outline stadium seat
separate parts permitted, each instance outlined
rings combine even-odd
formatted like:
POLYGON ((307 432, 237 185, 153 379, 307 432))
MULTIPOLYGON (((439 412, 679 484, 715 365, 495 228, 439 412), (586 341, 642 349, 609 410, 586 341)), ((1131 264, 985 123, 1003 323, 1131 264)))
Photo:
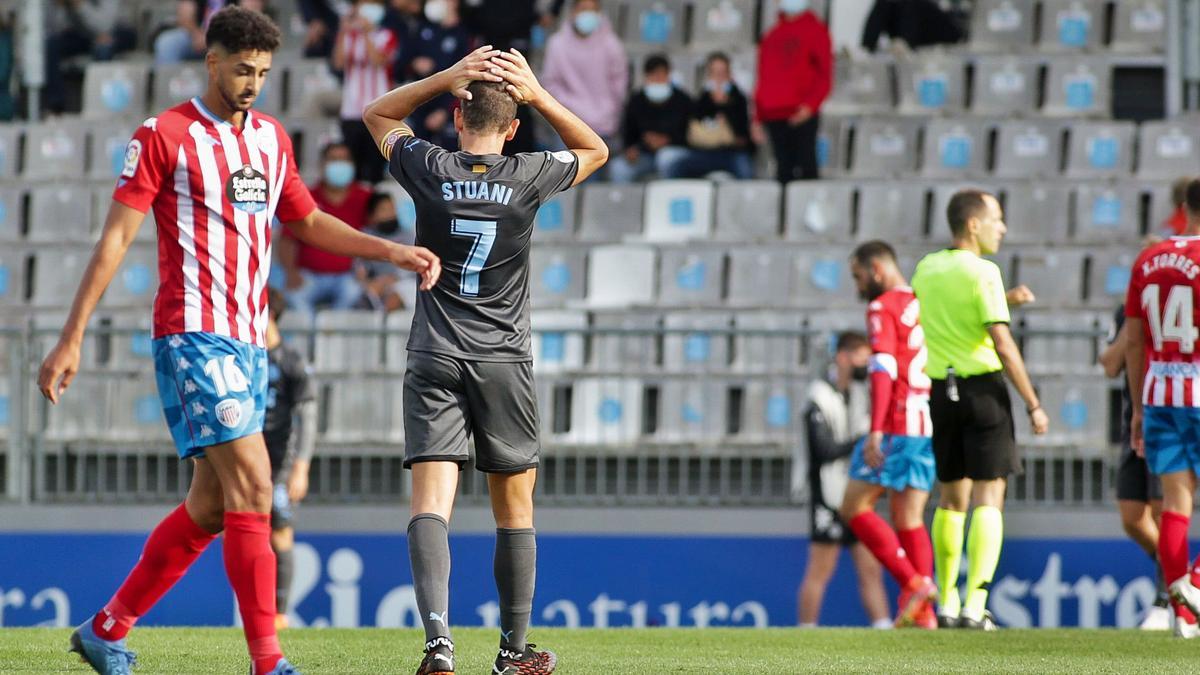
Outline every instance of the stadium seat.
POLYGON ((91 128, 89 135, 91 146, 88 179, 107 181, 110 195, 114 183, 121 175, 124 168, 127 147, 140 121, 131 121, 122 123, 97 124, 91 128))
POLYGON ((1172 199, 1170 184, 1163 181, 1152 181, 1143 185, 1143 191, 1149 194, 1149 211, 1148 232, 1156 234, 1165 229, 1164 224, 1173 213, 1175 209, 1172 199))
POLYGON ((655 435, 657 441, 672 442, 710 440, 724 436, 727 428, 726 422, 728 389, 723 381, 707 379, 702 380, 686 379, 668 379, 660 385, 657 417, 658 423, 655 435))
POLYGON ((110 404, 112 400, 112 378, 106 375, 82 370, 71 383, 70 395, 62 397, 57 405, 51 405, 47 402, 37 401, 35 406, 44 406, 46 413, 45 439, 52 441, 94 440, 100 438, 112 427, 110 404))
POLYGON ((14 419, 18 413, 16 402, 13 401, 10 390, 9 378, 5 377, 0 377, 0 439, 7 439, 10 432, 9 430, 14 426, 14 419))
POLYGON ((622 307, 651 304, 654 300, 656 253, 650 247, 631 245, 596 246, 591 250, 588 262, 587 303, 594 307, 622 307))
POLYGON ((974 5, 970 30, 970 40, 969 45, 972 50, 991 51, 1019 51, 1027 49, 1032 45, 1034 34, 1034 0, 978 0, 974 5))
POLYGON ((124 312, 108 313, 100 319, 100 324, 111 332, 110 348, 108 352, 108 369, 134 371, 148 374, 153 372, 152 316, 149 312, 142 310, 124 312))
POLYGON ((561 242, 574 240, 577 221, 576 215, 579 190, 569 190, 559 194, 548 202, 542 205, 536 216, 533 237, 534 242, 561 242))
POLYGON ((146 115, 148 68, 145 64, 129 61, 117 60, 105 62, 94 61, 88 64, 84 72, 82 114, 86 119, 109 120, 116 118, 129 118, 135 123, 140 122, 146 115))
POLYGON ((1110 116, 1111 82, 1111 64, 1103 57, 1059 57, 1050 61, 1047 68, 1045 102, 1042 109, 1043 115, 1065 117, 1110 116))
MULTIPOLYGON (((326 120, 315 120, 310 123, 291 121, 284 126, 293 137, 293 147, 301 176, 310 185, 320 178, 321 164, 320 155, 325 146, 332 142, 342 140, 340 126, 336 121, 326 120), (295 146, 299 141, 299 147, 295 146)), ((390 178, 384 183, 394 183, 390 178)))
POLYGON ((10 245, 0 246, 0 307, 13 307, 23 305, 25 300, 25 270, 27 257, 25 251, 16 246, 10 245))
MULTIPOLYGON (((392 397, 401 393, 392 376, 378 377, 360 375, 352 378, 340 378, 330 381, 324 388, 326 395, 322 403, 326 413, 324 431, 321 440, 329 444, 351 444, 390 441, 392 437, 392 397)), ((396 419, 395 426, 402 426, 402 422, 396 419)))
POLYGON ((752 373, 773 372, 794 373, 799 371, 802 340, 803 316, 797 312, 779 311, 741 311, 734 314, 734 323, 737 329, 734 339, 733 371, 752 373))
POLYGON ((29 223, 27 237, 31 242, 89 242, 94 240, 96 233, 92 227, 92 200, 89 193, 82 194, 79 188, 65 184, 37 186, 30 191, 29 223))
POLYGON ((1004 242, 1012 244, 1030 244, 1065 243, 1068 239, 1071 221, 1071 203, 1072 189, 1069 184, 1054 182, 1040 182, 1036 183, 1020 182, 1007 185, 1003 188, 1005 221, 1008 227, 1004 242))
POLYGON ((587 250, 581 246, 555 247, 534 245, 531 250, 530 281, 532 302, 534 307, 551 307, 562 306, 572 301, 582 300, 585 296, 585 289, 587 250))
POLYGON ((177 64, 155 66, 153 72, 151 102, 151 109, 155 113, 172 108, 194 97, 202 96, 207 85, 207 73, 203 62, 185 62, 177 64))
POLYGON ((720 372, 727 370, 730 357, 732 315, 727 312, 680 312, 666 314, 663 323, 666 332, 664 337, 663 356, 664 368, 670 372, 699 371, 720 372))
POLYGON ((393 373, 401 373, 405 371, 408 357, 407 347, 413 316, 413 308, 405 308, 404 310, 391 312, 384 316, 385 363, 387 371, 393 373))
POLYGON ((854 221, 853 211, 856 186, 848 181, 793 181, 786 186, 785 199, 785 239, 795 242, 851 241, 854 221))
POLYGON ((817 139, 817 157, 819 173, 824 178, 838 177, 844 174, 846 170, 847 148, 851 126, 849 118, 839 117, 827 114, 822 114, 817 139))
POLYGON ((647 241, 664 242, 679 242, 691 240, 705 240, 711 238, 714 193, 713 182, 706 180, 662 180, 649 183, 646 188, 644 220, 644 236, 647 241))
POLYGON ((1024 331, 1022 353, 1031 372, 1041 375, 1046 374, 1088 373, 1097 370, 1096 352, 1096 338, 1093 332, 1097 326, 1097 314, 1087 312, 1041 312, 1029 311, 1024 313, 1022 320, 1024 331))
POLYGON ((609 242, 618 241, 628 235, 640 233, 643 225, 643 210, 645 195, 645 186, 641 184, 623 185, 597 183, 583 185, 582 202, 579 229, 580 238, 589 241, 598 241, 609 242))
POLYGON ((0 187, 0 242, 13 243, 23 239, 23 225, 22 221, 23 199, 24 192, 15 187, 0 187))
POLYGON ((764 378, 756 378, 745 383, 742 389, 742 405, 739 412, 740 426, 738 436, 741 440, 756 441, 793 438, 803 411, 798 386, 792 379, 768 376, 764 378))
POLYGON ((937 49, 928 49, 915 52, 897 61, 896 67, 901 111, 907 113, 925 114, 940 113, 952 113, 963 110, 965 104, 966 84, 965 64, 960 56, 937 49))
POLYGON ((1197 173, 1197 153, 1200 149, 1200 131, 1193 122, 1175 121, 1153 121, 1142 123, 1139 129, 1137 173, 1139 178, 1172 180, 1197 173))
POLYGON ((720 305, 723 285, 724 255, 723 250, 693 246, 662 247, 659 251, 660 262, 658 303, 664 306, 713 306, 720 305))
POLYGON ((967 178, 984 174, 987 168, 987 153, 992 125, 985 121, 959 118, 955 119, 934 119, 927 124, 923 136, 922 164, 921 175, 930 178, 967 178))
POLYGON ((12 123, 0 125, 0 181, 6 181, 15 178, 18 173, 18 164, 21 159, 20 152, 20 142, 22 131, 22 127, 12 123))
POLYGON ((1083 250, 1038 248, 1016 251, 1016 273, 1010 285, 1027 285, 1037 297, 1039 307, 1054 308, 1078 307, 1083 303, 1084 263, 1086 256, 1083 250))
POLYGON ((149 308, 152 304, 159 286, 157 249, 154 245, 141 244, 130 247, 116 275, 103 296, 102 303, 105 307, 139 307, 149 308))
POLYGON ((1038 48, 1043 51, 1077 51, 1093 49, 1100 45, 1104 37, 1105 2, 1101 0, 1042 0, 1042 10, 1038 43, 1038 48))
POLYGON ((835 81, 833 89, 822 109, 823 114, 849 114, 888 113, 894 111, 894 102, 892 92, 892 60, 886 57, 849 57, 845 55, 838 55, 835 61, 835 81))
POLYGON ((774 180, 747 180, 743 181, 721 181, 716 184, 716 201, 715 240, 746 243, 750 242, 777 240, 780 232, 782 186, 774 180))
POLYGON ((298 350, 308 363, 312 363, 313 341, 311 333, 313 325, 313 320, 311 316, 301 312, 295 312, 289 311, 284 314, 277 323, 284 342, 298 350))
POLYGON ((661 330, 661 316, 655 312, 639 311, 635 312, 597 312, 592 315, 592 345, 589 367, 591 371, 601 373, 639 373, 659 369, 658 347, 661 330))
POLYGON ((571 371, 582 369, 584 365, 585 349, 585 338, 589 320, 585 312, 541 310, 532 313, 531 322, 533 328, 532 339, 532 350, 534 369, 536 373, 571 371))
POLYGON ((993 174, 998 177, 1027 180, 1042 177, 1057 177, 1060 172, 1064 125, 1054 120, 1009 120, 1001 123, 997 129, 993 174))
POLYGON ((317 313, 315 320, 316 331, 314 365, 318 371, 334 373, 359 372, 366 373, 379 371, 382 367, 382 340, 383 316, 380 312, 369 310, 325 310, 317 313), (379 331, 374 334, 370 331, 379 331))
POLYGON ((918 136, 921 125, 921 120, 907 118, 867 118, 856 123, 854 134, 854 147, 850 173, 856 177, 889 177, 895 175, 909 175, 916 171, 918 154, 918 136))
POLYGON ((288 95, 286 105, 289 116, 310 115, 318 111, 305 109, 305 104, 328 98, 339 100, 342 86, 336 74, 331 69, 327 59, 313 58, 300 60, 289 65, 287 69, 288 95))
POLYGON ((778 247, 748 247, 733 247, 729 253, 729 270, 727 304, 733 307, 777 307, 790 304, 790 267, 792 255, 792 250, 778 247))
POLYGON ((1049 402, 1046 411, 1050 418, 1050 428, 1042 443, 1059 446, 1074 446, 1075 452, 1085 456, 1097 457, 1109 451, 1109 383, 1103 376, 1075 376, 1049 379, 1039 383, 1040 399, 1049 402))
POLYGON ((856 221, 856 242, 871 239, 882 239, 893 244, 920 241, 925 238, 926 230, 926 190, 923 185, 909 181, 895 181, 860 183, 856 221))
POLYGON ((842 307, 851 306, 857 303, 857 292, 850 274, 847 249, 840 246, 814 250, 804 249, 791 254, 791 277, 788 304, 819 308, 842 307))
POLYGON ((1134 155, 1133 150, 1136 126, 1133 122, 1082 122, 1071 125, 1069 145, 1065 175, 1071 178, 1086 179, 1116 177, 1126 177, 1132 172, 1134 155))
POLYGON ((1133 264, 1138 252, 1135 247, 1121 247, 1094 250, 1090 256, 1088 287, 1088 304, 1099 309, 1112 309, 1125 301, 1133 264))
POLYGON ((755 39, 755 8, 752 3, 738 2, 734 0, 694 0, 691 15, 690 43, 708 49, 714 49, 720 47, 735 47, 753 43, 755 39))
POLYGON ((112 402, 111 427, 104 432, 106 440, 132 441, 143 442, 154 440, 169 442, 170 436, 155 380, 151 377, 139 375, 132 377, 116 379, 112 387, 112 402))
POLYGON ((575 443, 590 445, 595 444, 628 444, 636 441, 642 432, 643 386, 640 380, 629 378, 585 378, 576 382, 573 389, 571 434, 569 439, 575 443))
POLYGON ((80 122, 62 119, 55 121, 26 127, 22 176, 26 180, 40 180, 64 178, 79 179, 83 163, 83 159, 86 155, 86 127, 80 122))
POLYGON ((658 49, 668 49, 682 46, 686 27, 685 18, 685 4, 660 0, 626 0, 623 40, 628 44, 658 49))
POLYGON ((1167 16, 1168 0, 1123 0, 1115 3, 1115 11, 1112 28, 1112 36, 1108 48, 1113 51, 1126 53, 1159 52, 1164 51, 1168 43, 1167 32, 1168 20, 1167 16))
POLYGON ((1123 242, 1136 243, 1140 237, 1140 193, 1136 186, 1122 181, 1108 182, 1091 182, 1080 184, 1075 191, 1075 224, 1074 241, 1082 243, 1112 243, 1123 242))
POLYGON ((1036 108, 1039 98, 1039 78, 1040 64, 1035 59, 1012 55, 980 55, 975 59, 974 82, 971 104, 971 112, 981 115, 1011 115, 1028 113, 1036 108))

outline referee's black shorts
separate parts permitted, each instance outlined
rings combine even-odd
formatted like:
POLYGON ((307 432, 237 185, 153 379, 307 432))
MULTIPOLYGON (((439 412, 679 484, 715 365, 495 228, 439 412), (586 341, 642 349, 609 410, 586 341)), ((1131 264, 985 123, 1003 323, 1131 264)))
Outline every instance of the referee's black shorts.
POLYGON ((1019 470, 1010 394, 1000 371, 971 377, 957 377, 958 401, 952 401, 948 396, 946 380, 933 380, 930 401, 930 410, 933 426, 932 442, 938 481, 951 482, 963 479, 992 480, 1005 477, 1019 470))

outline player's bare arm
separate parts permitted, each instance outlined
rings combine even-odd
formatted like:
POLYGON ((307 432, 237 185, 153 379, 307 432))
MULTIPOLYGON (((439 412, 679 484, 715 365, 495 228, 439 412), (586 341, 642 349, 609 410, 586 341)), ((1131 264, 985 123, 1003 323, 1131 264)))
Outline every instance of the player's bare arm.
POLYGON ((1131 435, 1131 446, 1139 457, 1144 457, 1143 428, 1143 401, 1142 397, 1145 375, 1145 338, 1143 330, 1143 320, 1139 318, 1127 317, 1124 325, 1125 337, 1125 369, 1129 386, 1132 412, 1130 425, 1131 435))
POLYGON ((55 405, 66 390, 78 371, 81 347, 87 324, 99 301, 116 273, 144 218, 144 213, 114 200, 110 207, 100 239, 95 247, 74 299, 70 313, 56 345, 45 358, 39 371, 38 386, 43 395, 55 405))
POLYGON ((452 67, 420 80, 402 86, 376 99, 364 109, 363 119, 377 145, 386 158, 390 156, 390 145, 385 147, 384 142, 390 139, 393 145, 396 137, 414 135, 404 121, 421 105, 444 93, 449 92, 461 99, 471 99, 466 87, 475 81, 501 82, 501 78, 491 72, 491 58, 501 53, 490 46, 483 46, 470 53, 452 67))
POLYGON ((559 102, 542 87, 525 58, 519 51, 513 49, 507 52, 499 52, 491 60, 493 64, 492 72, 503 77, 508 84, 506 88, 510 95, 520 104, 528 104, 540 113, 553 127, 569 150, 578 157, 579 167, 573 185, 578 185, 606 163, 609 155, 607 146, 601 137, 577 116, 559 102))
POLYGON ((339 219, 316 208, 305 219, 284 223, 300 241, 338 255, 387 262, 403 269, 419 273, 422 277, 421 290, 429 290, 436 284, 441 272, 440 260, 434 253, 424 247, 403 245, 360 232, 339 219))
POLYGON ((988 331, 994 342, 996 352, 1001 361, 1005 373, 1016 388, 1025 403, 1033 432, 1038 435, 1047 433, 1049 421, 1048 416, 1042 408, 1036 392, 1028 376, 1022 356, 1007 324, 993 324, 988 326, 988 331))

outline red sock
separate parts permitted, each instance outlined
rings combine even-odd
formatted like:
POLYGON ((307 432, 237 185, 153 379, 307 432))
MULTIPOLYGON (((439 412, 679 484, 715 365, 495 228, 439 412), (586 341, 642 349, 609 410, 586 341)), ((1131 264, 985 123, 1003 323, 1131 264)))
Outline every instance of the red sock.
POLYGON ((1190 518, 1179 513, 1164 511, 1161 517, 1158 551, 1160 564, 1162 568, 1165 580, 1168 585, 1188 574, 1189 561, 1187 540, 1190 518))
POLYGON ((901 545, 907 554, 910 561, 916 572, 923 576, 933 578, 933 552, 930 537, 926 528, 923 524, 911 529, 899 531, 898 536, 901 545))
POLYGON ((158 524, 148 537, 141 556, 121 586, 103 609, 97 613, 92 627, 98 636, 107 640, 119 640, 124 638, 138 618, 146 613, 186 572, 190 566, 216 536, 200 528, 187 513, 184 503, 179 505, 158 524))
POLYGON ((906 588, 917 574, 912 563, 901 546, 895 532, 879 515, 872 511, 866 511, 853 518, 848 525, 856 536, 893 576, 902 588, 906 588))
POLYGON ((255 673, 266 673, 272 670, 282 655, 275 627, 275 558, 270 546, 270 518, 268 514, 244 512, 226 512, 224 518, 225 529, 224 558, 226 571, 238 601, 244 632, 255 673))

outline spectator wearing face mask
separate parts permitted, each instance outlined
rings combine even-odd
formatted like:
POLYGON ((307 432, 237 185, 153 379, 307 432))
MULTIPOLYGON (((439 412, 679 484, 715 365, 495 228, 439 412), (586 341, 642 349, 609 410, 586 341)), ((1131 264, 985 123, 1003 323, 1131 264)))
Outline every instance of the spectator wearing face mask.
MULTIPOLYGON (((289 303, 294 309, 313 315, 318 307, 327 306, 332 309, 348 309, 353 307, 360 295, 360 289, 353 270, 353 259, 332 254, 300 242, 287 229, 278 243, 278 259, 286 274, 286 286, 289 303)), ((349 146, 343 143, 331 143, 322 150, 322 178, 309 189, 318 207, 360 230, 367 225, 368 205, 372 192, 367 186, 354 181, 355 169, 349 146)))
POLYGON ((755 109, 756 124, 753 129, 756 144, 763 144, 769 135, 776 161, 778 181, 785 183, 795 179, 810 180, 818 178, 817 141, 820 108, 832 89, 833 75, 832 42, 827 28, 809 8, 809 0, 781 0, 778 22, 767 33, 760 44, 755 109))
POLYGON ((575 0, 569 20, 548 40, 541 79, 544 87, 565 106, 575 112, 612 147, 616 145, 616 138, 620 128, 623 104, 628 90, 627 56, 624 48, 608 20, 601 14, 599 0, 575 0))
POLYGON ((393 59, 399 46, 396 36, 389 30, 380 26, 386 11, 380 0, 359 0, 355 5, 352 13, 344 19, 336 39, 332 60, 334 68, 344 72, 342 104, 340 114, 343 137, 353 156, 356 178, 373 184, 382 180, 385 165, 362 118, 363 111, 367 104, 391 90, 394 85, 391 75, 393 59))
POLYGON ((610 160, 610 176, 614 182, 633 182, 655 172, 662 178, 677 178, 680 163, 688 157, 687 140, 687 128, 692 112, 693 103, 689 96, 671 82, 669 61, 665 55, 656 54, 647 58, 643 69, 645 84, 641 89, 632 94, 626 106, 623 124, 624 152, 610 160))
POLYGON ((676 172, 680 177, 698 178, 717 171, 727 172, 742 180, 753 178, 752 146, 750 138, 750 127, 748 99, 732 80, 730 58, 722 52, 714 52, 706 60, 704 90, 696 102, 688 128, 688 144, 690 151, 686 158, 680 161, 676 172))
MULTIPOLYGON (((406 49, 401 61, 407 61, 408 67, 403 79, 420 79, 449 68, 469 53, 474 46, 474 39, 462 20, 458 0, 427 0, 424 9, 424 21, 414 37, 411 50, 406 49)), ((457 101, 452 94, 443 94, 420 106, 412 115, 414 133, 418 137, 443 147, 457 147, 458 137, 453 125, 453 111, 457 101)))
MULTIPOLYGON (((360 308, 381 310, 388 312, 403 310, 415 306, 417 288, 416 275, 388 263, 366 260, 357 260, 356 273, 363 290, 363 295, 359 302, 360 308)), ((374 192, 368 203, 368 223, 363 232, 399 243, 413 244, 415 236, 414 229, 401 227, 394 198, 386 192, 374 192)))

